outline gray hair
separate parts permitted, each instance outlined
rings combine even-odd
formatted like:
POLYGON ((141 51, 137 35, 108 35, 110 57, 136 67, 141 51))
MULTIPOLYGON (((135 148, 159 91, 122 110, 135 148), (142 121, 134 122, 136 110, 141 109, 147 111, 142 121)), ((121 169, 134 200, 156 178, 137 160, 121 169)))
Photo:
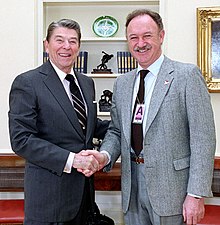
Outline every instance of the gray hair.
POLYGON ((48 27, 47 32, 46 40, 49 42, 55 28, 60 27, 62 27, 75 30, 78 35, 79 43, 80 45, 81 37, 81 31, 80 26, 76 21, 69 19, 60 19, 62 20, 52 22, 48 27))

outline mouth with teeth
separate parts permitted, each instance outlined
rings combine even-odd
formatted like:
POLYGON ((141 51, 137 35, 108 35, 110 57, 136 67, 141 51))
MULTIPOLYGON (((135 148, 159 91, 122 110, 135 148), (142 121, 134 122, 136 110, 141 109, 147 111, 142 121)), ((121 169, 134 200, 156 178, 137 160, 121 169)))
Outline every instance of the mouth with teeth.
POLYGON ((141 53, 143 53, 151 49, 152 47, 148 45, 146 46, 139 48, 141 47, 136 47, 135 46, 134 51, 141 53))
POLYGON ((59 56, 64 57, 70 57, 72 55, 69 53, 58 53, 59 56))

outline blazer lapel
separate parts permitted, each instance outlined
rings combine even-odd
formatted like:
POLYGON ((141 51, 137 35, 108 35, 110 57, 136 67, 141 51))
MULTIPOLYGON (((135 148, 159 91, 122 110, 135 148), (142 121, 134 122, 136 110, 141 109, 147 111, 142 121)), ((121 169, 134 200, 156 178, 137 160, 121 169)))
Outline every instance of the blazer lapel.
POLYGON ((162 65, 156 81, 156 83, 153 91, 151 100, 148 113, 147 119, 147 123, 145 132, 147 132, 151 124, 156 116, 163 101, 165 96, 168 91, 173 80, 173 78, 172 74, 174 70, 172 66, 171 60, 165 57, 164 61, 162 65))
POLYGON ((83 138, 84 136, 77 117, 76 113, 62 84, 58 76, 52 66, 49 62, 49 61, 43 65, 41 72, 42 73, 46 75, 44 81, 44 82, 47 87, 51 92, 69 119, 73 127, 79 135, 83 138))
POLYGON ((125 92, 120 103, 121 104, 122 113, 121 111, 122 117, 122 124, 125 137, 127 143, 130 143, 131 133, 131 127, 132 113, 132 109, 133 91, 135 79, 136 70, 126 75, 121 75, 126 77, 124 79, 126 80, 123 83, 123 87, 118 87, 121 88, 123 90, 127 90, 129 91, 125 92), (126 87, 126 89, 123 88, 126 87))

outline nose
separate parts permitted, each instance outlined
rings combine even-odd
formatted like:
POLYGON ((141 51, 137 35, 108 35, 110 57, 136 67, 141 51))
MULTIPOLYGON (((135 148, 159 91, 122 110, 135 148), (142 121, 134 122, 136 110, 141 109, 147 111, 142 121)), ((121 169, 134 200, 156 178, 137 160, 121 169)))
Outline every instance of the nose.
POLYGON ((141 47, 145 46, 146 44, 145 40, 144 39, 140 37, 138 40, 138 46, 141 47))
POLYGON ((63 43, 63 47, 67 49, 71 48, 70 47, 70 44, 68 40, 65 40, 63 43))

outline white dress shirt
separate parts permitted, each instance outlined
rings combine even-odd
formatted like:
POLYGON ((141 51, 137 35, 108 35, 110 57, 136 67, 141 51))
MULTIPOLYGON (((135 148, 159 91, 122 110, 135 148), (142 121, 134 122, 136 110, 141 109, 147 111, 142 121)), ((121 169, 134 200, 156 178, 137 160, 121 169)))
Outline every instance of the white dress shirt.
MULTIPOLYGON (((68 96, 70 100, 71 104, 73 104, 73 103, 69 86, 69 80, 68 82, 65 78, 67 74, 62 71, 54 64, 50 61, 58 76, 61 81, 68 96)), ((71 168, 72 170, 73 161, 76 153, 70 152, 63 172, 67 173, 71 173, 71 168)), ((76 84, 79 88, 80 91, 85 105, 86 112, 87 114, 87 106, 83 95, 77 80, 74 72, 73 68, 71 68, 71 72, 69 74, 73 75, 73 76, 75 79, 76 84)))
MULTIPOLYGON (((144 80, 145 84, 144 107, 145 106, 143 122, 143 138, 145 135, 146 125, 150 102, 153 91, 159 71, 164 59, 164 55, 161 55, 154 63, 147 68, 150 72, 147 74, 144 80)), ((140 65, 138 65, 137 73, 136 75, 134 88, 133 93, 132 113, 136 99, 136 97, 138 92, 140 80, 140 76, 139 74, 140 70, 147 70, 145 69, 140 67, 140 65)))

